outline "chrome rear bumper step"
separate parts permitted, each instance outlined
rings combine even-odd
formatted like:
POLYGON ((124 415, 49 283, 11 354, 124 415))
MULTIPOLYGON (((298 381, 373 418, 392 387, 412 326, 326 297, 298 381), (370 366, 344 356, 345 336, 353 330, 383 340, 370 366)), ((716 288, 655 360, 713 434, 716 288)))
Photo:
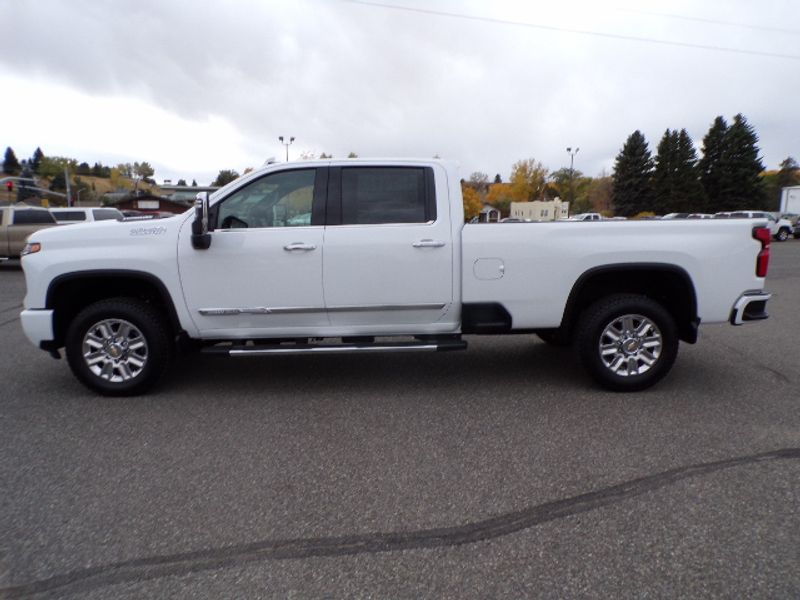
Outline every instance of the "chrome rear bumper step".
POLYGON ((211 346, 203 349, 201 353, 239 357, 273 355, 321 354, 370 353, 419 352, 437 352, 467 349, 467 342, 462 340, 442 340, 444 341, 370 343, 366 344, 276 344, 211 346))
POLYGON ((730 323, 734 325, 740 325, 747 322, 762 320, 768 318, 766 310, 766 304, 771 299, 771 294, 763 291, 753 291, 742 294, 735 304, 731 312, 730 323))

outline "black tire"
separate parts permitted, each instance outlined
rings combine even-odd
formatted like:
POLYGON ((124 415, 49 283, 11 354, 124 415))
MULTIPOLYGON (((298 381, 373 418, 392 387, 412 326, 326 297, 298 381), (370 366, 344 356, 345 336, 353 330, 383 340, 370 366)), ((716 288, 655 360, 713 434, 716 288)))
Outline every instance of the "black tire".
POLYGON ((559 329, 540 330, 536 332, 536 335, 547 344, 554 347, 566 347, 571 345, 572 341, 571 337, 565 333, 565 331, 559 328, 559 329))
POLYGON ((143 301, 133 298, 119 297, 99 301, 82 310, 69 325, 66 337, 66 354, 71 370, 80 381, 94 391, 107 396, 130 396, 145 393, 153 387, 166 370, 171 361, 173 349, 168 332, 169 327, 162 315, 157 309, 143 301))
POLYGON ((777 241, 783 242, 787 240, 788 240, 790 234, 789 230, 785 228, 781 228, 778 232, 775 237, 777 241))
POLYGON ((641 390, 651 387, 668 373, 676 359, 679 341, 675 321, 668 311, 659 303, 645 296, 629 294, 607 296, 596 302, 583 312, 580 319, 576 336, 576 348, 580 362, 593 378, 604 387, 610 390, 628 392, 641 390))

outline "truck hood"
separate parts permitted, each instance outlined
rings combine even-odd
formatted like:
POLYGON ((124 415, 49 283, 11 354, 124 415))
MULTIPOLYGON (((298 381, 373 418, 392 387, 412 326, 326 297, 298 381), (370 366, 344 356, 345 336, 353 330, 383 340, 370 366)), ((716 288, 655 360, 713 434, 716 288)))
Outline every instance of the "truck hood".
POLYGON ((99 245, 105 243, 126 245, 127 240, 135 245, 138 240, 161 238, 174 238, 185 219, 190 217, 186 214, 181 214, 173 217, 148 221, 118 221, 110 220, 64 225, 41 230, 30 235, 29 241, 41 243, 45 249, 75 247, 85 247, 99 245))

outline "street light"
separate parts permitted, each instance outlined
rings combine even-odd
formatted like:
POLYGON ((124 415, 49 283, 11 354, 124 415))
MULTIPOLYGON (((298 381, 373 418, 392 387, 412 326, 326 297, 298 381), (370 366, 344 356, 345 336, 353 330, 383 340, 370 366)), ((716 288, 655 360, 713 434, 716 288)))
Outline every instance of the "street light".
POLYGON ((295 139, 294 137, 290 137, 288 142, 284 141, 284 136, 279 136, 279 140, 286 148, 286 162, 288 162, 288 157, 289 145, 291 145, 295 139))
POLYGON ((574 152, 572 147, 567 147, 566 150, 570 155, 570 177, 569 194, 570 196, 569 201, 571 205, 574 199, 574 191, 573 187, 574 177, 574 159, 575 155, 579 152, 580 148, 578 147, 574 148, 574 152))

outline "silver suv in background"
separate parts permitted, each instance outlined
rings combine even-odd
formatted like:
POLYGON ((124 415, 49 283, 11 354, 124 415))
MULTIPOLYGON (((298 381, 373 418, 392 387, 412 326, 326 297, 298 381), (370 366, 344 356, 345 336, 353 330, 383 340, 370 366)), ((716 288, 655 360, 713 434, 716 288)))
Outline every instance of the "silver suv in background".
POLYGON ((792 234, 793 228, 791 222, 786 219, 778 218, 771 213, 764 211, 735 211, 730 213, 729 218, 766 219, 772 235, 777 241, 786 241, 792 234))

